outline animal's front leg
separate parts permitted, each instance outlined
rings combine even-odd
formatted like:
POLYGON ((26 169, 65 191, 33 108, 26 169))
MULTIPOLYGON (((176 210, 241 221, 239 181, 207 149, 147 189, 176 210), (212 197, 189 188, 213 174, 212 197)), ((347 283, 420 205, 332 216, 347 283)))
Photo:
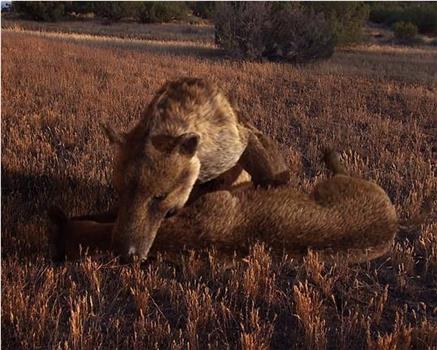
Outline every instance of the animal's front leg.
POLYGON ((289 181, 290 175, 286 162, 281 153, 279 146, 277 142, 259 132, 255 132, 254 130, 249 130, 248 144, 239 161, 239 163, 250 175, 254 184, 265 187, 272 186, 277 186, 285 184, 289 181))

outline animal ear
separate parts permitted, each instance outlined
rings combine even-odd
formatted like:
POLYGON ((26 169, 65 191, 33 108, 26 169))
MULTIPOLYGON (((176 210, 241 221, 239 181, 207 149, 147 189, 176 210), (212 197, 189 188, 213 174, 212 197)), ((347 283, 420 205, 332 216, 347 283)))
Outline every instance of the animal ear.
POLYGON ((125 134, 120 132, 115 131, 113 128, 103 123, 100 123, 100 125, 103 130, 103 131, 108 138, 111 144, 116 144, 120 145, 124 143, 125 141, 125 134))
POLYGON ((186 133, 178 137, 178 140, 179 152, 183 154, 191 157, 194 156, 195 152, 197 151, 200 139, 200 135, 196 133, 186 133))

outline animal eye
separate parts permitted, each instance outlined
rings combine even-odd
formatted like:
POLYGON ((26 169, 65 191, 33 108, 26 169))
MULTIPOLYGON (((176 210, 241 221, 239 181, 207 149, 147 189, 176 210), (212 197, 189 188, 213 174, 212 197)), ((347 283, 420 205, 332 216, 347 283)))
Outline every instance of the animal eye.
POLYGON ((154 196, 153 199, 154 201, 159 202, 163 201, 166 197, 167 197, 168 193, 161 193, 159 194, 154 196))

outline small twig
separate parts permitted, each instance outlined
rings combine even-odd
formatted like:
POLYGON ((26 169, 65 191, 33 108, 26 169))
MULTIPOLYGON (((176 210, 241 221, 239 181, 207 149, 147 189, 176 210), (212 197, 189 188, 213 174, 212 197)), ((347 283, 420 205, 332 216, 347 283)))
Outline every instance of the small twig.
POLYGON ((169 322, 167 318, 162 311, 158 305, 155 301, 153 297, 152 297, 150 293, 148 293, 149 295, 149 297, 152 302, 158 311, 164 319, 168 322, 169 322))

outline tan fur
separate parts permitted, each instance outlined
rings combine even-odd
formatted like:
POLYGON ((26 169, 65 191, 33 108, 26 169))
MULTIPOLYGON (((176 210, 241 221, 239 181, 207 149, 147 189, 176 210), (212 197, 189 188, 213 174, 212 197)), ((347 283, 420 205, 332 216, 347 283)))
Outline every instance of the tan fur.
MULTIPOLYGON (((303 256, 310 249, 318 250, 324 255, 340 254, 350 262, 360 262, 370 260, 385 254, 390 248, 398 228, 398 222, 395 209, 386 193, 374 182, 339 174, 332 178, 318 184, 312 194, 308 195, 285 186, 273 189, 255 189, 243 191, 221 191, 206 194, 190 206, 182 209, 178 215, 164 221, 160 227, 153 246, 154 250, 180 251, 185 247, 194 249, 213 247, 220 251, 229 252, 238 251, 246 254, 255 241, 263 241, 276 253, 285 252, 293 256, 303 256)), ((69 234, 81 236, 88 234, 82 222, 69 221, 69 234)), ((111 225, 106 224, 99 227, 109 238, 111 225)), ((97 223, 90 228, 95 229, 97 223)))
POLYGON ((397 230, 397 219, 395 210, 386 194, 375 184, 364 180, 352 178, 342 175, 337 176, 317 186, 312 196, 307 195, 286 187, 276 189, 245 191, 236 193, 222 192, 207 194, 191 207, 183 209, 179 215, 166 221, 160 229, 154 244, 156 248, 177 249, 184 245, 195 248, 214 246, 219 250, 231 250, 236 249, 246 251, 253 242, 258 240, 266 242, 271 248, 279 252, 285 251, 290 254, 305 254, 309 248, 320 250, 330 249, 335 252, 352 253, 358 256, 357 252, 369 251, 370 257, 373 250, 384 252, 391 243, 397 230), (210 217, 201 213, 213 213, 210 217), (381 245, 386 247, 381 250, 381 245))
POLYGON ((127 134, 119 134, 106 126, 105 131, 112 143, 118 146, 114 164, 114 185, 120 195, 119 210, 113 236, 114 245, 123 256, 134 254, 142 257, 146 257, 157 231, 166 213, 182 208, 189 199, 192 203, 198 196, 215 189, 220 182, 223 175, 244 169, 250 174, 254 183, 263 186, 284 184, 288 181, 289 175, 286 164, 280 153, 277 143, 263 135, 252 126, 239 120, 230 103, 219 89, 213 84, 201 79, 191 78, 185 78, 168 82, 160 89, 144 112, 138 124, 127 134), (165 196, 165 200, 157 205, 152 198, 165 196))

